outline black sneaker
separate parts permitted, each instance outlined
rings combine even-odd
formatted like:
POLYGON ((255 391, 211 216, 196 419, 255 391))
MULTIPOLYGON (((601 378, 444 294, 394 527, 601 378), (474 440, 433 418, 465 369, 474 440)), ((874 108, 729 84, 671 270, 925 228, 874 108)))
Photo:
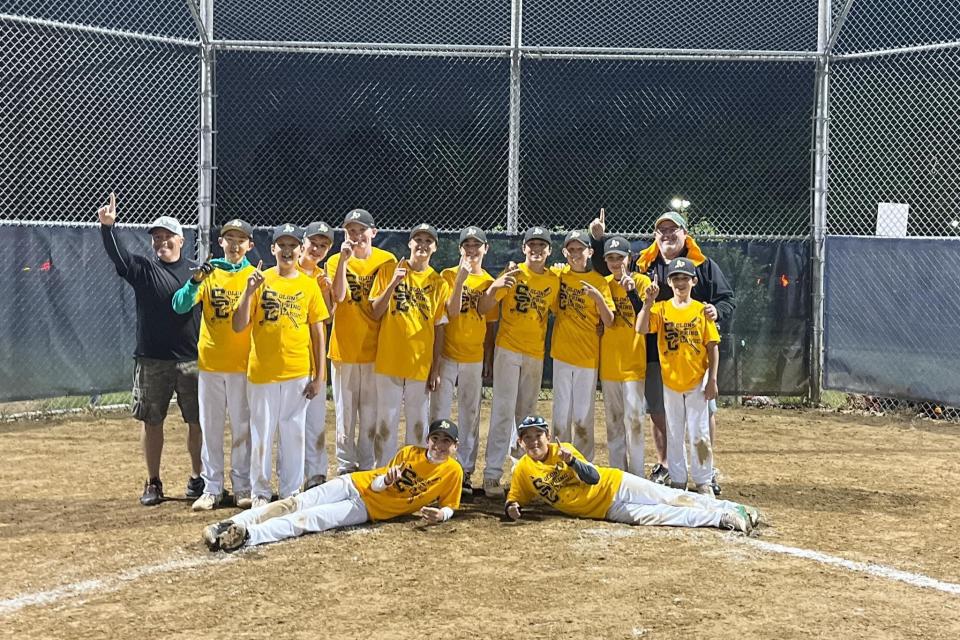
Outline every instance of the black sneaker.
POLYGON ((305 482, 303 487, 303 491, 306 491, 323 484, 326 482, 326 476, 321 474, 317 474, 312 476, 305 482))
POLYGON ((185 494, 187 498, 191 498, 195 499, 203 495, 205 487, 205 483, 202 477, 192 477, 188 480, 185 494))
POLYGON ((164 496, 162 487, 162 483, 159 478, 152 478, 145 482, 143 493, 140 499, 140 503, 144 506, 151 506, 159 504, 163 500, 164 496))
POLYGON ((718 497, 721 495, 721 487, 718 481, 718 473, 715 469, 711 481, 712 490, 714 495, 718 497))
POLYGON ((650 481, 659 484, 667 484, 670 482, 667 468, 657 462, 652 469, 649 478, 650 481))
POLYGON ((474 492, 473 493, 473 488, 471 483, 468 478, 464 478, 462 485, 462 496, 468 496, 472 497, 474 492))

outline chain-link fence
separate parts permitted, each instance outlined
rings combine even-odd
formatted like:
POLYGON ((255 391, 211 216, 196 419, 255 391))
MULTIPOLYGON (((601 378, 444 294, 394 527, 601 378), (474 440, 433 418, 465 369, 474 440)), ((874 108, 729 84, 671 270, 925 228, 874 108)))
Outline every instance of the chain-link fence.
MULTIPOLYGON (((811 382, 783 362, 803 362, 817 375, 820 306, 828 283, 814 270, 781 269, 782 255, 805 256, 804 249, 776 250, 768 242, 806 242, 816 267, 828 235, 948 237, 960 234, 958 143, 960 4, 955 0, 760 0, 660 0, 638 3, 591 0, 414 0, 308 4, 291 0, 85 1, 81 0, 0 0, 0 57, 6 70, 0 126, 3 201, 0 232, 12 237, 25 225, 40 225, 48 235, 64 224, 95 223, 95 210, 110 190, 119 194, 120 223, 144 223, 163 213, 205 230, 239 215, 260 226, 323 219, 335 225, 346 210, 360 205, 372 211, 383 229, 400 230, 425 220, 448 232, 472 223, 511 236, 532 223, 558 230, 583 227, 605 206, 612 232, 649 234, 653 219, 678 198, 698 237, 711 237, 723 268, 737 273, 740 307, 782 298, 792 314, 807 314, 809 331, 777 329, 783 310, 760 306, 758 313, 776 313, 764 328, 745 314, 738 317, 742 330, 768 336, 754 343, 753 364, 738 371, 737 390, 802 389, 811 382)), ((27 311, 26 293, 41 282, 53 243, 41 237, 17 255, 14 305, 27 311)), ((36 381, 34 397, 79 392, 83 401, 117 388, 65 388, 36 381)), ((111 270, 95 268, 88 287, 122 287, 111 270)), ((85 325, 102 325, 106 311, 91 311, 70 329, 82 341, 85 325)), ((25 336, 30 313, 20 313, 9 335, 25 336)), ((90 369, 116 367, 87 353, 90 369)), ((935 304, 922 302, 913 312, 932 316, 935 304)), ((834 301, 828 313, 850 314, 834 301)))

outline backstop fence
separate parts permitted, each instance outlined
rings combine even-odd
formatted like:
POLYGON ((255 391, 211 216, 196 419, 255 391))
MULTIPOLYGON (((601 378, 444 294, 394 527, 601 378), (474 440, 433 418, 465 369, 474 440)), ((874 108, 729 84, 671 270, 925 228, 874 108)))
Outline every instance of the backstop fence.
POLYGON ((721 392, 819 397, 824 388, 866 394, 883 408, 902 401, 960 407, 960 242, 960 0, 649 0, 390 0, 359 3, 280 0, 0 0, 0 58, 4 71, 0 125, 2 277, 0 415, 89 405, 128 388, 133 344, 132 292, 115 275, 100 246, 95 210, 116 191, 122 237, 148 251, 146 225, 161 213, 179 216, 198 255, 207 255, 220 223, 241 216, 260 228, 323 219, 336 226, 349 208, 365 207, 378 219, 380 244, 405 252, 403 230, 427 220, 443 231, 437 266, 454 264, 456 231, 468 224, 487 228, 495 239, 487 267, 492 272, 519 256, 518 232, 535 223, 557 232, 584 227, 605 206, 609 229, 649 243, 653 220, 677 198, 697 239, 735 284, 737 311, 723 338, 721 392))

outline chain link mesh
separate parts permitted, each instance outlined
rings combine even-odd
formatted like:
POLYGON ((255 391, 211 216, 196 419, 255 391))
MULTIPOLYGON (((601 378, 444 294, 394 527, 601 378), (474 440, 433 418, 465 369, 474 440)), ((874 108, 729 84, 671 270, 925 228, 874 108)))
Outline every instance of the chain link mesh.
POLYGON ((183 39, 197 40, 197 31, 186 2, 179 0, 0 0, 0 13, 59 22, 183 39))
POLYGON ((612 219, 612 231, 624 233, 650 233, 655 218, 670 206, 671 199, 679 196, 691 202, 686 212, 700 235, 749 235, 778 236, 805 235, 809 229, 810 120, 812 115, 813 65, 800 63, 680 62, 603 60, 531 60, 523 62, 522 125, 520 173, 520 229, 533 224, 572 228, 584 227, 603 205, 612 219))
POLYGON ((471 224, 493 229, 504 222, 506 206, 509 61, 504 58, 458 58, 247 52, 230 52, 218 54, 218 221, 240 216, 255 224, 304 223, 320 218, 337 226, 346 212, 355 207, 368 208, 382 229, 406 229, 425 220, 442 229, 458 229, 471 224))
POLYGON ((573 0, 569 2, 557 2, 553 0, 523 0, 523 42, 524 46, 752 50, 815 50, 817 41, 817 0, 766 0, 759 2, 744 0, 721 0, 713 2, 698 0, 657 0, 653 2, 611 2, 607 0, 573 0))
MULTIPOLYGON (((854 0, 851 10, 838 38, 835 53, 884 50, 911 46, 960 41, 960 2, 956 0, 926 0, 906 2, 902 0, 854 0)), ((845 0, 833 0, 834 9, 844 6, 845 0)))
POLYGON ((473 0, 377 0, 363 3, 362 9, 349 2, 304 2, 296 0, 219 0, 215 6, 215 37, 222 40, 339 42, 348 43, 395 43, 505 46, 510 44, 511 0, 480 2, 473 0))
POLYGON ((957 186, 960 173, 960 95, 957 91, 957 80, 960 76, 960 48, 839 61, 832 66, 831 142, 828 232, 837 235, 898 235, 897 223, 882 222, 878 230, 877 203, 899 203, 909 205, 908 236, 960 237, 960 191, 957 186))
POLYGON ((152 41, 47 27, 0 20, 0 59, 10 91, 4 90, 5 109, 0 110, 0 171, 3 202, 0 219, 68 222, 96 222, 95 212, 110 190, 116 191, 121 222, 146 222, 162 214, 178 215, 185 224, 196 222, 199 91, 199 57, 197 49, 152 41))

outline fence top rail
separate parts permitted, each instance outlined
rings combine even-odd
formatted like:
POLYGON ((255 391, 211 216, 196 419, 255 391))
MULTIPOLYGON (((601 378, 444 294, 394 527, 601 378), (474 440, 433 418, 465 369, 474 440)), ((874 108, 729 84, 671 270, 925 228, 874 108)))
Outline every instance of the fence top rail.
POLYGON ((258 48, 270 48, 281 47, 285 49, 379 49, 421 51, 439 51, 492 52, 497 53, 510 51, 510 46, 506 45, 435 44, 431 43, 354 42, 328 41, 307 41, 259 40, 225 40, 215 39, 210 43, 217 48, 251 47, 258 48))
POLYGON ((116 37, 120 37, 175 45, 195 47, 201 46, 199 40, 186 39, 155 35, 137 32, 64 22, 46 19, 0 13, 0 21, 7 21, 30 25, 116 37))
POLYGON ((453 58, 509 58, 510 52, 508 47, 501 50, 477 50, 479 51, 449 49, 427 50, 384 48, 368 48, 358 45, 346 47, 312 47, 259 44, 253 45, 237 42, 218 41, 213 44, 214 49, 221 51, 240 51, 274 53, 321 54, 376 56, 440 57, 453 58))
POLYGON ((523 57, 530 59, 581 59, 604 60, 663 60, 667 61, 746 62, 811 62, 816 60, 818 55, 813 52, 795 56, 751 54, 709 54, 695 53, 683 54, 660 52, 654 51, 650 53, 603 54, 570 52, 566 53, 544 53, 533 51, 523 51, 523 57))
POLYGON ((931 44, 911 46, 891 49, 837 54, 832 54, 831 58, 835 60, 848 60, 880 57, 941 50, 945 49, 960 48, 960 41, 947 42, 931 44))

